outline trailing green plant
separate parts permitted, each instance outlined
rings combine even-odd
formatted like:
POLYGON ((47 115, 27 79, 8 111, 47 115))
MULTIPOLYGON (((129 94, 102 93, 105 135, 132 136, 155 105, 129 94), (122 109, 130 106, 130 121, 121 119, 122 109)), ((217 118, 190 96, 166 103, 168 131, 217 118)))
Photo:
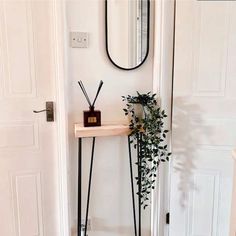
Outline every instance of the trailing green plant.
POLYGON ((155 188, 155 184, 157 179, 157 172, 159 165, 163 162, 169 161, 171 154, 168 150, 168 146, 166 140, 168 131, 164 127, 164 120, 167 116, 164 110, 161 109, 157 102, 156 98, 156 94, 152 94, 149 92, 145 94, 141 94, 137 92, 137 96, 122 96, 122 100, 126 103, 126 107, 122 110, 124 110, 126 116, 129 116, 130 120, 129 127, 131 131, 130 136, 130 142, 137 150, 137 154, 138 176, 135 178, 139 187, 137 193, 141 199, 141 203, 145 209, 148 205, 149 200, 151 191, 155 188))

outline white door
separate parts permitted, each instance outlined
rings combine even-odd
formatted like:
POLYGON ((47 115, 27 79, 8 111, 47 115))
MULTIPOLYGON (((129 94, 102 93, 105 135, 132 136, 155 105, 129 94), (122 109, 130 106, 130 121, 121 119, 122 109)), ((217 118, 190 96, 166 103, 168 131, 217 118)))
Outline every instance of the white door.
POLYGON ((45 113, 34 114, 32 110, 38 110, 45 109, 45 101, 55 101, 53 52, 52 31, 52 7, 50 1, 15 1, 9 0, 5 1, 1 0, 0 3, 0 236, 58 236, 58 192, 56 166, 57 168, 57 156, 56 137, 55 133, 56 123, 52 123, 46 122, 46 117, 45 113))
POLYGON ((231 153, 236 143, 236 1, 217 1, 177 0, 176 13, 176 37, 175 52, 173 122, 173 159, 171 176, 170 231, 170 236, 228 236, 230 227, 230 215, 233 173, 233 162, 231 153))

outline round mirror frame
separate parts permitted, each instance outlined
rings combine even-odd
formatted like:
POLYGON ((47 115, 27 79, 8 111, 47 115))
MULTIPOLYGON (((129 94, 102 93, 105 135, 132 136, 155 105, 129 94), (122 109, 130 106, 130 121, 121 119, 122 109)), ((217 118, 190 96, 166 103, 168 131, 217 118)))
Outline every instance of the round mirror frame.
POLYGON ((150 29, 150 0, 147 0, 148 7, 147 24, 147 51, 145 56, 141 63, 134 67, 130 68, 125 68, 118 65, 113 61, 109 53, 108 46, 108 18, 107 5, 108 0, 105 0, 105 36, 106 50, 108 58, 109 58, 113 65, 120 69, 130 71, 128 70, 133 70, 139 68, 146 60, 148 56, 149 52, 149 47, 150 29))

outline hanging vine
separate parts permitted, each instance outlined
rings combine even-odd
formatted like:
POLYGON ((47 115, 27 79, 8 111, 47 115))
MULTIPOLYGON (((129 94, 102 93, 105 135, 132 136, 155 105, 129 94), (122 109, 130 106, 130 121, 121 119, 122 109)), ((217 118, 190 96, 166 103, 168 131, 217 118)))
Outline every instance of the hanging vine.
POLYGON ((159 165, 163 162, 169 161, 171 154, 168 150, 169 150, 167 143, 167 135, 168 131, 164 127, 164 121, 167 116, 164 110, 163 110, 158 106, 156 98, 156 94, 151 94, 150 92, 146 94, 141 94, 137 92, 137 96, 122 96, 122 100, 126 103, 126 107, 122 110, 124 110, 126 116, 129 116, 130 120, 129 127, 131 131, 130 136, 130 142, 137 151, 138 158, 136 163, 138 166, 138 176, 135 178, 139 187, 137 193, 141 198, 141 203, 145 209, 148 205, 148 201, 150 200, 150 195, 151 191, 155 188, 155 184, 157 179, 157 172, 159 165))

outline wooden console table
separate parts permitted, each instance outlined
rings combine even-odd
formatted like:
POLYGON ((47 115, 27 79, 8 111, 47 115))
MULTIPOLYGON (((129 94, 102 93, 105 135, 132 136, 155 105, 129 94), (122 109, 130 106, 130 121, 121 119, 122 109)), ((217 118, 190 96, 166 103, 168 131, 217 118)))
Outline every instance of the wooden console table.
POLYGON ((93 138, 92 147, 91 158, 89 178, 88 188, 86 212, 84 230, 84 235, 86 236, 87 228, 88 215, 89 209, 90 193, 92 178, 93 164, 95 145, 95 141, 96 137, 113 136, 124 136, 122 135, 128 136, 129 150, 130 171, 131 177, 132 197, 133 205, 134 225, 135 235, 137 235, 136 223, 135 208, 134 192, 133 179, 132 162, 131 155, 131 151, 129 135, 130 131, 128 125, 105 125, 98 127, 84 127, 83 124, 75 124, 74 129, 75 134, 75 138, 78 138, 78 216, 77 227, 78 231, 77 236, 81 236, 82 228, 81 220, 82 214, 81 215, 82 207, 82 195, 81 197, 82 189, 82 138, 93 138))

